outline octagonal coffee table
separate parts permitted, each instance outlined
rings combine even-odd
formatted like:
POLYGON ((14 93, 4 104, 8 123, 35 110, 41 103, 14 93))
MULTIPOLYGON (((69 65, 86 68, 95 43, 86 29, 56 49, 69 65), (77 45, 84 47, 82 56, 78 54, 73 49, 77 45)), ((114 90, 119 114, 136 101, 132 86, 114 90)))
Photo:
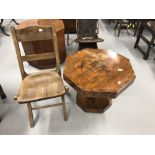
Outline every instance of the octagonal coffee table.
POLYGON ((76 90, 77 90, 77 94, 76 103, 86 112, 96 112, 100 113, 105 111, 108 107, 109 108, 112 103, 112 98, 115 98, 130 85, 134 81, 136 76, 135 75, 131 65, 129 59, 125 57, 110 50, 100 49, 91 49, 87 48, 89 49, 84 49, 80 51, 78 51, 71 55, 67 57, 64 69, 63 77, 64 75, 64 80, 69 84, 76 90))

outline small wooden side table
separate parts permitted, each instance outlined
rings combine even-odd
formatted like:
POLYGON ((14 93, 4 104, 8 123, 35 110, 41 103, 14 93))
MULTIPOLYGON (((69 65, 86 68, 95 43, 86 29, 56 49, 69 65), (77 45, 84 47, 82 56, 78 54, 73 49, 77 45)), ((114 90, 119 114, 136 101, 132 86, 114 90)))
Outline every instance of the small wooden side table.
POLYGON ((135 75, 129 60, 125 57, 115 53, 115 52, 109 50, 99 49, 91 49, 87 48, 89 49, 84 49, 73 54, 67 57, 66 62, 64 67, 64 71, 63 76, 65 81, 69 83, 76 91, 77 89, 77 94, 76 103, 86 112, 94 112, 99 113, 103 112, 108 108, 109 108, 112 103, 112 98, 116 98, 122 92, 135 80, 135 75))

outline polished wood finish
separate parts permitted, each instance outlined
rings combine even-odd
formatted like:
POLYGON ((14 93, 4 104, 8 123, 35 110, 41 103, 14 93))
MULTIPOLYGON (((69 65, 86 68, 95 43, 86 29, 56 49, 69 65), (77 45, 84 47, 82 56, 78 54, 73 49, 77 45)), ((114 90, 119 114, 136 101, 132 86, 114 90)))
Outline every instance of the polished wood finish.
POLYGON ((43 100, 56 97, 64 97, 64 96, 66 92, 61 75, 61 73, 59 55, 57 43, 57 39, 56 30, 54 26, 49 27, 45 26, 31 26, 22 29, 18 29, 14 27, 11 27, 11 30, 17 57, 21 74, 22 78, 22 81, 17 97, 13 98, 19 103, 26 103, 28 107, 28 109, 30 125, 32 127, 34 126, 33 115, 32 110, 34 110, 51 107, 58 105, 62 105, 65 114, 64 118, 66 121, 67 112, 66 114, 64 99, 61 104, 48 105, 36 107, 31 107, 31 102, 43 100), (20 48, 19 43, 24 41, 25 42, 40 40, 41 39, 42 40, 43 38, 48 39, 48 40, 52 38, 51 43, 53 46, 54 50, 49 53, 36 54, 28 55, 22 55, 21 52, 20 48), (51 58, 55 58, 57 68, 55 69, 57 70, 48 70, 42 71, 35 73, 29 73, 29 74, 25 72, 23 62, 28 61, 42 60, 46 59, 50 59, 51 58))
MULTIPOLYGON (((60 59, 60 63, 61 63, 65 60, 66 56, 65 38, 64 37, 64 25, 62 20, 50 19, 35 19, 31 20, 28 20, 20 23, 18 27, 16 28, 20 29, 25 28, 31 26, 50 26, 54 25, 56 29, 57 38, 58 42, 58 48, 60 59)), ((53 45, 51 44, 51 40, 52 38, 47 39, 49 40, 43 40, 46 38, 41 39, 40 37, 40 40, 36 41, 22 42, 22 45, 24 49, 24 52, 28 55, 35 54, 39 54, 43 52, 45 53, 49 53, 49 52, 53 51, 53 45)), ((47 60, 39 60, 31 62, 28 62, 33 66, 42 69, 54 67, 56 66, 56 62, 54 58, 47 60)), ((47 34, 48 36, 48 33, 47 34)))
POLYGON ((100 98, 88 97, 84 97, 78 93, 77 92, 76 104, 80 106, 85 112, 90 112, 101 113, 105 111, 110 107, 112 103, 112 99, 108 98, 100 98))
POLYGON ((73 54, 67 57, 64 70, 64 78, 72 87, 76 89, 78 93, 77 98, 77 103, 84 111, 91 112, 101 112, 105 111, 105 109, 111 105, 111 98, 115 98, 133 82, 135 78, 135 75, 130 63, 129 59, 114 52, 109 50, 99 49, 83 49, 83 50, 76 52, 73 54))

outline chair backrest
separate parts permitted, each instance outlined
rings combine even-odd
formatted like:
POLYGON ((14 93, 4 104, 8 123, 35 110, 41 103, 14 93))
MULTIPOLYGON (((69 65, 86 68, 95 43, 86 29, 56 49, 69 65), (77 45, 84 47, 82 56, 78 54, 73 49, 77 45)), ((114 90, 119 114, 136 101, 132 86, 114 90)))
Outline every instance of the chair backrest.
POLYGON ((99 28, 98 24, 98 20, 96 19, 77 19, 76 24, 77 34, 78 38, 91 37, 96 38, 98 33, 98 26, 99 28))
POLYGON ((49 59, 54 58, 56 59, 56 63, 59 74, 61 74, 60 68, 60 64, 58 48, 57 41, 56 31, 54 26, 46 27, 48 26, 32 26, 20 29, 17 28, 13 26, 12 25, 11 30, 12 36, 14 43, 15 48, 17 57, 20 70, 22 78, 23 78, 27 75, 24 69, 23 61, 31 61, 49 59), (40 40, 48 40, 51 39, 51 44, 53 44, 53 49, 55 50, 48 53, 35 54, 29 55, 22 55, 21 52, 19 44, 19 42, 20 42, 39 41, 40 40))

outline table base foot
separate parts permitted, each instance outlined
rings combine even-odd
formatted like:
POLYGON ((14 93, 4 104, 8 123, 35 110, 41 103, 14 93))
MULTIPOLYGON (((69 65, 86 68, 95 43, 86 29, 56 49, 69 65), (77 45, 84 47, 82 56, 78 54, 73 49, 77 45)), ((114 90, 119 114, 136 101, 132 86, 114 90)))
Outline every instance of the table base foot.
POLYGON ((77 94, 76 102, 78 106, 79 105, 85 112, 101 113, 105 112, 112 104, 112 99, 106 98, 96 98, 88 97, 84 97, 79 94, 77 94))

